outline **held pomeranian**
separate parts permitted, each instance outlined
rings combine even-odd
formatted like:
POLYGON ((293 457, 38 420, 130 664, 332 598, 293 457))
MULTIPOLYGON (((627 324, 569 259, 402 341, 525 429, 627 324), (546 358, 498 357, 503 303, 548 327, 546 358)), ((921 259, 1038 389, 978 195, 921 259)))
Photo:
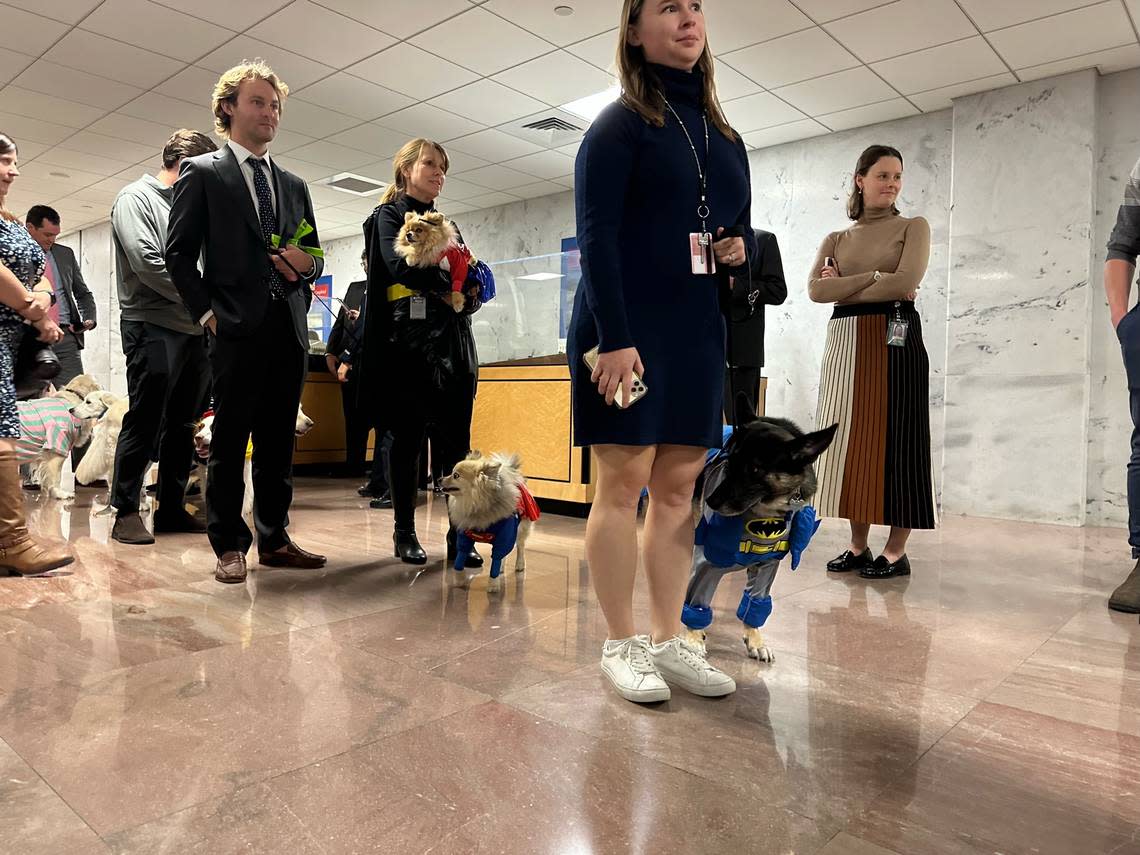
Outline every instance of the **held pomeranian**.
POLYGON ((395 251, 412 267, 437 266, 450 273, 451 284, 450 303, 455 312, 460 312, 464 308, 465 298, 463 291, 472 257, 470 252, 458 239, 458 234, 453 224, 437 211, 431 211, 421 214, 409 210, 405 215, 405 221, 398 234, 394 244, 395 251))
POLYGON ((467 588, 471 578, 464 567, 474 543, 491 544, 492 560, 487 591, 493 593, 502 591, 501 568, 504 560, 514 549, 516 553, 515 572, 525 572, 525 546, 534 522, 539 519, 539 509, 520 472, 521 462, 519 455, 492 454, 487 458, 474 451, 466 459, 457 464, 451 474, 442 479, 441 488, 448 497, 449 517, 457 532, 457 550, 453 572, 448 573, 449 584, 467 588))
POLYGON ((698 484, 699 518, 696 533, 691 574, 682 614, 683 638, 702 650, 713 615, 711 605, 719 582, 726 574, 746 570, 746 582, 737 614, 743 625, 743 640, 749 657, 768 662, 775 660, 772 651, 766 647, 760 630, 772 611, 771 587, 782 558, 790 554, 793 571, 819 525, 814 509, 809 503, 817 488, 813 464, 833 440, 837 426, 806 434, 788 420, 755 416, 742 399, 738 431, 726 427, 724 448, 712 453, 698 484))

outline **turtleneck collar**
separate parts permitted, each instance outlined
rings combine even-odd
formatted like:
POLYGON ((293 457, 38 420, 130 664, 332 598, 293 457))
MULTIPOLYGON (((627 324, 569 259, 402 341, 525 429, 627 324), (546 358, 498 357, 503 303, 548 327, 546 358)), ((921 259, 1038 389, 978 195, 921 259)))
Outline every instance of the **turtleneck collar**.
POLYGON ((696 66, 689 72, 667 66, 651 63, 649 67, 661 83, 663 93, 668 100, 674 103, 685 103, 698 108, 702 106, 704 77, 700 68, 696 66))
POLYGON ((434 202, 426 203, 405 192, 403 195, 410 209, 418 213, 422 214, 434 209, 434 202))
POLYGON ((859 222, 866 223, 883 221, 894 217, 896 214, 892 207, 880 208, 873 208, 868 206, 864 208, 863 215, 859 218, 859 222))

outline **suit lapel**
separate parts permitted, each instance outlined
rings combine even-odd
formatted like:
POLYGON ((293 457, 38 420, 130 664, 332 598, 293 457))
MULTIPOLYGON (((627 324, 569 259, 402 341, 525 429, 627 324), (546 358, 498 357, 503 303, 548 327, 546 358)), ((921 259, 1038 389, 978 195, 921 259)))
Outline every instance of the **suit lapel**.
POLYGON ((234 201, 243 218, 254 232, 259 243, 263 242, 259 218, 254 208, 252 199, 233 150, 227 144, 214 156, 214 165, 223 183, 234 197, 234 201))
POLYGON ((297 211, 296 194, 292 192, 292 185, 289 177, 274 163, 273 172, 277 205, 278 232, 282 237, 282 241, 290 239, 298 227, 302 215, 297 211))

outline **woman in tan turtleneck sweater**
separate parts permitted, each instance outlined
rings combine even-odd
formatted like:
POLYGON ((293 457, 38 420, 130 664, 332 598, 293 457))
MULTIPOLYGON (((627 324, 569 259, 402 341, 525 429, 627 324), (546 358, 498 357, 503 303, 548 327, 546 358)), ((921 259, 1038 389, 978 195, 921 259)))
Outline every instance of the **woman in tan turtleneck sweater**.
POLYGON ((851 531, 850 548, 827 564, 830 572, 858 571, 865 579, 910 575, 905 545, 912 529, 934 529, 935 513, 930 454, 929 407, 929 366, 914 301, 929 260, 930 230, 925 218, 901 216, 895 204, 902 185, 903 158, 895 148, 871 145, 859 158, 848 203, 848 215, 854 222, 849 228, 829 234, 822 243, 808 283, 811 300, 836 304, 828 329, 821 376, 818 418, 821 427, 839 423, 834 443, 819 460, 816 502, 821 515, 849 519, 851 531), (871 524, 891 526, 883 552, 875 559, 867 546, 871 524))

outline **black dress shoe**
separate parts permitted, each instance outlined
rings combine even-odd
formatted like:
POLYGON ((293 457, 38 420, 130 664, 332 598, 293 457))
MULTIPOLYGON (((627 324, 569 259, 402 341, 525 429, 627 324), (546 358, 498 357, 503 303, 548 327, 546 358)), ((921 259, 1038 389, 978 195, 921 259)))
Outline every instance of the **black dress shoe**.
POLYGON ((416 535, 415 531, 406 531, 396 530, 393 535, 395 551, 395 556, 406 563, 417 565, 423 565, 427 563, 427 556, 420 544, 416 535))
POLYGON ((908 557, 904 554, 896 562, 891 562, 882 555, 878 556, 869 567, 864 568, 858 573, 862 578, 873 579, 881 579, 899 576, 910 576, 911 570, 908 557))
POLYGON ((827 563, 827 571, 832 572, 848 572, 854 570, 860 570, 870 567, 874 560, 870 550, 866 548, 859 556, 848 550, 827 563))
POLYGON ((389 493, 385 492, 385 493, 371 500, 369 504, 370 508, 377 509, 391 509, 393 506, 391 498, 389 493))
POLYGON ((379 496, 367 483, 357 489, 357 494, 362 497, 369 498, 376 498, 379 496))

